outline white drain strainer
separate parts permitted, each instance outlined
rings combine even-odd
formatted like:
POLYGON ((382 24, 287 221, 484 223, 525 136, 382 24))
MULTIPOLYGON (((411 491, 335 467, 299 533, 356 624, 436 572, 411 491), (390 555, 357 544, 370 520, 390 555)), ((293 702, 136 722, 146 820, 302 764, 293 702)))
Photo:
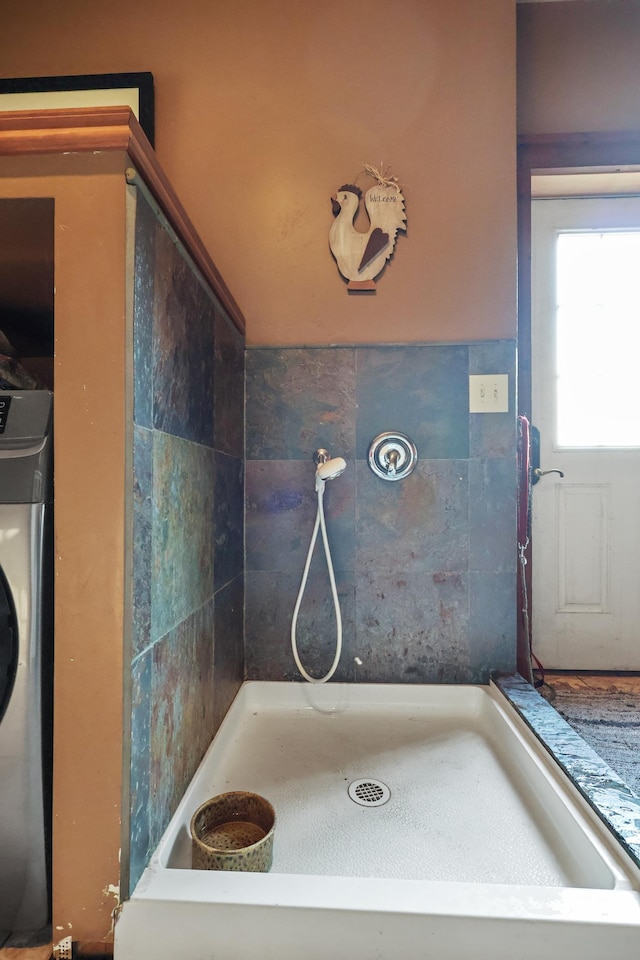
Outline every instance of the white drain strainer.
POLYGON ((348 788, 349 797, 356 803, 365 807, 380 806, 388 802, 391 796, 391 792, 388 786, 381 781, 369 778, 363 778, 352 782, 348 788))

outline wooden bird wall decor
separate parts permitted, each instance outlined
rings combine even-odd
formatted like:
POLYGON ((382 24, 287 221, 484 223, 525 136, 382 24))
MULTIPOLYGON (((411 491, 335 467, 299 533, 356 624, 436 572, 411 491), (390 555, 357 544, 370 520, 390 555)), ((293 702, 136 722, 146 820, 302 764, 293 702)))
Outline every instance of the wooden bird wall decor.
POLYGON ((370 164, 364 164, 364 172, 376 181, 364 194, 364 206, 369 219, 369 228, 365 233, 355 228, 354 221, 359 210, 363 191, 354 184, 346 184, 340 187, 332 201, 334 218, 329 235, 329 245, 340 272, 348 281, 347 291, 376 291, 375 279, 382 271, 393 254, 398 230, 406 231, 406 221, 404 199, 396 177, 388 177, 370 164))

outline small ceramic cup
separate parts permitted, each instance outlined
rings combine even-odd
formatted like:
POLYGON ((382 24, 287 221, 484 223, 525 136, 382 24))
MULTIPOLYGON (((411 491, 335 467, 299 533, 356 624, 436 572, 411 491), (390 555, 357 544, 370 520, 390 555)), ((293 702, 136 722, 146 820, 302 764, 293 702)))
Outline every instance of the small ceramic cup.
POLYGON ((258 794, 242 791, 233 791, 216 796, 202 804, 196 811, 191 820, 190 830, 192 841, 192 868, 197 869, 236 871, 268 872, 272 864, 275 823, 275 813, 271 804, 258 794))

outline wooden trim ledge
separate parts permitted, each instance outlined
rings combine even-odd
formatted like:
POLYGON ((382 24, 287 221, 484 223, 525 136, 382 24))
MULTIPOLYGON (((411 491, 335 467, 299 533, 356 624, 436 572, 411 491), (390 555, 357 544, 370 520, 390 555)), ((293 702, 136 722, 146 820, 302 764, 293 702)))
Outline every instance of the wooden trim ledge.
POLYGON ((126 154, 144 181, 158 205, 238 330, 244 334, 246 326, 243 314, 226 284, 172 187, 139 123, 128 106, 11 112, 0 113, 0 156, 12 157, 71 153, 122 152, 126 154))
POLYGON ((538 169, 547 171, 560 169, 564 171, 589 167, 601 168, 609 170, 627 166, 637 167, 640 162, 640 129, 639 130, 613 131, 524 135, 518 136, 518 160, 520 168, 525 168, 530 172, 538 169))

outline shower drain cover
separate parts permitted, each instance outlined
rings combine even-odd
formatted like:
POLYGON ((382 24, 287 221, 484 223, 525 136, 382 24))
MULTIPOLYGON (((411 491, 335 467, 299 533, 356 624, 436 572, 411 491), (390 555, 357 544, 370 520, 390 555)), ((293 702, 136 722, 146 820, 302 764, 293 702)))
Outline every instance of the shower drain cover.
POLYGON ((353 781, 349 786, 348 791, 349 797, 356 803, 364 807, 380 806, 386 803, 390 799, 391 793, 389 788, 381 781, 369 778, 365 778, 353 781))

